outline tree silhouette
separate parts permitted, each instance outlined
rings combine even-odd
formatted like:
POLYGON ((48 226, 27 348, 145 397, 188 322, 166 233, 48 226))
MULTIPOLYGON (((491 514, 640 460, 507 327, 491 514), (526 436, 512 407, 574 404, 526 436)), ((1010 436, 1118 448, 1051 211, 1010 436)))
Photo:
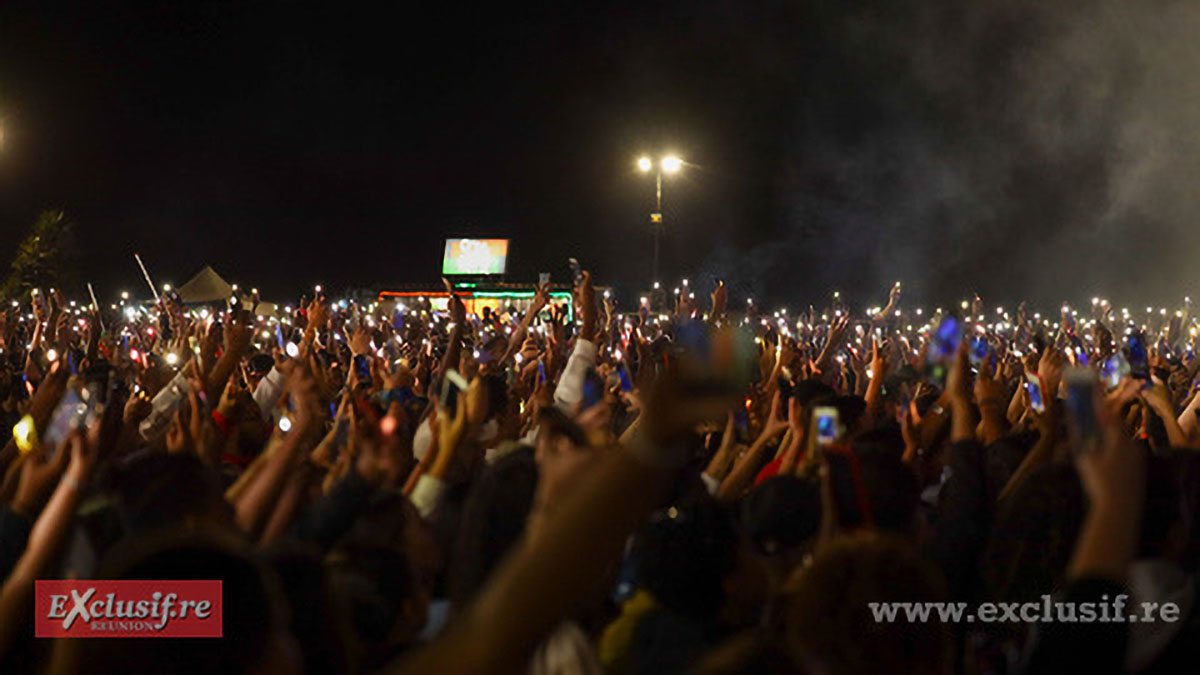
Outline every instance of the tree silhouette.
POLYGON ((72 271, 71 260, 74 254, 73 223, 60 208, 41 212, 30 232, 18 246, 10 267, 10 274, 0 288, 0 294, 7 298, 20 297, 33 288, 63 287, 68 283, 72 271))

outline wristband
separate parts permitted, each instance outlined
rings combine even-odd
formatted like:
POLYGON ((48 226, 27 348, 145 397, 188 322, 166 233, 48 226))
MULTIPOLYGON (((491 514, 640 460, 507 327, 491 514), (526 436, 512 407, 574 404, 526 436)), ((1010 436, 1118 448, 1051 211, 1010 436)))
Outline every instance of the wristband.
POLYGON ((230 422, 228 418, 218 410, 214 409, 211 414, 213 420, 223 435, 229 435, 229 430, 230 422))

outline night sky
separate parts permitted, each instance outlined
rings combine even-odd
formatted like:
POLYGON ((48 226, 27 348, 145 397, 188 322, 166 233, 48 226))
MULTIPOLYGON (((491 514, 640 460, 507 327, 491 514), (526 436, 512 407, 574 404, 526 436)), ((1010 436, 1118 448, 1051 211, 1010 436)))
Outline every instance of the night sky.
POLYGON ((84 257, 80 274, 107 296, 139 283, 132 253, 138 250, 159 280, 181 283, 207 262, 228 278, 277 298, 320 282, 338 288, 437 280, 445 236, 511 237, 510 278, 528 282, 543 270, 567 280, 566 257, 576 255, 603 280, 635 292, 649 280, 653 181, 633 169, 640 153, 676 152, 691 164, 665 185, 664 277, 727 278, 737 290, 799 303, 836 288, 864 302, 880 302, 897 277, 921 300, 951 301, 970 289, 1005 302, 1024 296, 1050 303, 1105 292, 1120 300, 1167 300, 1196 289, 1198 139, 1192 74, 1199 63, 1196 11, 1183 2, 1065 2, 1051 11, 1041 3, 988 1, 747 3, 694 1, 665 3, 501 3, 479 8, 461 3, 395 3, 388 11, 341 3, 230 2, 0 3, 0 115, 7 135, 0 153, 0 239, 11 248, 43 207, 63 207, 76 221, 84 257))

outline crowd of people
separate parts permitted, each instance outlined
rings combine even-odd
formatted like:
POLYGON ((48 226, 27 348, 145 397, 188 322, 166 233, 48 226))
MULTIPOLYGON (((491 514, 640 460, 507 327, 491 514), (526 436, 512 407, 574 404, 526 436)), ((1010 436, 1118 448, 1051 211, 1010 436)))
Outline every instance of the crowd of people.
POLYGON ((1200 549, 1200 411, 1191 306, 1130 314, 1102 300, 1045 315, 985 306, 979 297, 935 312, 906 307, 897 283, 885 307, 855 311, 838 297, 802 312, 761 312, 717 282, 708 298, 685 286, 667 312, 645 299, 623 312, 583 271, 574 279, 572 306, 556 306, 543 283, 529 305, 469 313, 450 285, 448 305, 335 302, 318 292, 275 318, 258 316, 255 296, 207 307, 187 306, 169 293, 151 305, 106 310, 35 289, 0 315, 2 418, 14 434, 0 453, 0 672, 101 673, 724 673, 1175 672, 1196 662, 1200 624, 1195 581, 1200 549), (35 579, 221 579, 222 639, 34 639, 35 579), (1121 594, 1180 608, 1174 621, 954 621, 937 613, 923 620, 880 620, 871 603, 890 602, 1102 602, 1121 594))

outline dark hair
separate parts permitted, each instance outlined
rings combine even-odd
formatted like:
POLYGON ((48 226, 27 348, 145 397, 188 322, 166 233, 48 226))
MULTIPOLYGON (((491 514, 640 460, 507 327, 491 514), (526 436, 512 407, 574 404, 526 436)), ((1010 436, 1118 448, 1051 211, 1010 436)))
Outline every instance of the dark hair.
POLYGON ((315 549, 297 545, 275 546, 267 552, 268 562, 281 581, 281 588, 290 608, 290 629, 303 653, 306 671, 329 673, 346 672, 352 669, 347 648, 352 642, 347 619, 339 610, 321 557, 315 549))
POLYGON ((865 431, 854 439, 855 444, 874 446, 898 457, 902 457, 905 449, 905 442, 899 426, 893 423, 887 423, 865 431))
POLYGON ((415 598, 420 590, 418 580, 410 560, 399 547, 353 542, 343 542, 328 555, 326 561, 329 571, 332 588, 339 599, 346 603, 356 635, 371 649, 385 644, 402 614, 405 603, 415 598))
POLYGON ((795 666, 806 665, 815 671, 849 674, 890 672, 899 673, 925 673, 948 672, 952 654, 949 628, 934 617, 930 622, 881 622, 872 617, 869 602, 936 602, 948 599, 945 582, 937 568, 918 554, 908 542, 879 534, 867 533, 838 539, 822 550, 810 567, 797 570, 786 586, 781 600, 780 615, 783 642, 795 666))
POLYGON ((1152 557, 1161 555, 1167 542, 1171 528, 1180 521, 1182 514, 1178 476, 1183 473, 1183 467, 1177 456, 1161 456, 1152 454, 1147 456, 1145 498, 1142 522, 1140 529, 1140 555, 1144 557, 1152 557))
POLYGON ((151 452, 131 457, 129 462, 115 466, 107 476, 116 495, 117 508, 126 531, 133 535, 141 535, 180 525, 189 518, 219 522, 232 522, 230 506, 224 498, 220 475, 206 465, 194 453, 171 453, 151 452))
POLYGON ((123 675, 170 673, 243 673, 261 665, 273 633, 286 625, 287 611, 276 579, 270 569, 260 563, 246 545, 229 533, 206 530, 202 532, 170 533, 148 539, 132 540, 112 552, 97 570, 96 577, 103 579, 154 580, 222 580, 222 625, 225 638, 216 639, 56 640, 52 673, 119 673, 123 675))
POLYGON ((1005 502, 997 514, 980 566, 981 572, 993 598, 1000 601, 1034 601, 1058 587, 1081 527, 1085 508, 1084 497, 1078 476, 1073 466, 1058 463, 1032 472, 1005 502))
POLYGON ((741 502, 740 513, 742 528, 762 553, 770 555, 786 551, 802 543, 816 534, 821 520, 821 504, 819 487, 812 481, 788 475, 770 477, 749 492, 741 502))
POLYGON ((638 585, 651 593, 661 605, 676 612, 704 622, 713 619, 724 603, 723 580, 735 567, 737 546, 736 535, 729 516, 710 498, 688 505, 681 505, 657 512, 636 538, 631 555, 637 562, 635 575, 638 585))
POLYGON ((831 399, 836 395, 836 391, 828 385, 816 380, 799 380, 793 385, 792 392, 792 397, 796 399, 802 406, 809 406, 814 404, 821 399, 831 399))
POLYGON ((248 361, 248 370, 254 374, 268 374, 275 366, 274 358, 270 354, 260 353, 251 357, 248 361))
POLYGON ((538 413, 538 424, 544 431, 552 434, 565 436, 576 446, 585 447, 589 445, 586 434, 579 425, 556 406, 543 406, 538 413))
POLYGON ((852 430, 856 428, 867 407, 865 399, 861 396, 851 394, 834 396, 831 404, 838 409, 841 424, 847 429, 852 430))
POLYGON ((506 410, 508 406, 508 388, 506 376, 502 373, 495 373, 483 376, 484 386, 486 387, 488 404, 488 419, 501 416, 506 410))
POLYGON ((451 555, 448 584, 450 596, 456 605, 466 603, 478 592, 494 568, 522 534, 532 506, 538 479, 538 471, 532 447, 521 446, 500 458, 482 472, 468 494, 451 555))
POLYGON ((984 457, 989 490, 989 499, 994 501, 1040 437, 1039 431, 1027 431, 1007 435, 1000 438, 987 447, 984 457))
POLYGON ((904 462, 901 457, 886 446, 872 444, 856 443, 854 447, 875 526, 883 531, 904 535, 912 535, 920 497, 917 479, 911 467, 904 462))

